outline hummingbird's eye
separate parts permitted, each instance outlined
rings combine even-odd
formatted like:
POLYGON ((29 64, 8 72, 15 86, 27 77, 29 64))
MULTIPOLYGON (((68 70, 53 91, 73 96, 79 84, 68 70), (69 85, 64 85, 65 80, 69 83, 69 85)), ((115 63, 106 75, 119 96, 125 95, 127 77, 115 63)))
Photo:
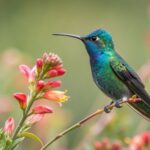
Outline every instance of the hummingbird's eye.
POLYGON ((90 40, 94 41, 98 41, 100 39, 96 36, 94 36, 90 38, 92 39, 90 40))

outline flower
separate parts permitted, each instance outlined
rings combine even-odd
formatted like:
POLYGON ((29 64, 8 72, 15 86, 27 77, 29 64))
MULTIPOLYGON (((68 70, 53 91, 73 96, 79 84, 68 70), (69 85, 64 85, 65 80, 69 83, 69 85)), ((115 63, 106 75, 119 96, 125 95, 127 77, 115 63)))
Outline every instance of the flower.
POLYGON ((49 78, 54 77, 60 76, 65 74, 66 70, 62 68, 55 68, 57 69, 52 69, 47 72, 47 77, 51 77, 49 78))
POLYGON ((12 134, 14 130, 14 125, 15 127, 14 123, 14 119, 12 118, 8 118, 5 123, 4 128, 5 129, 3 129, 5 134, 10 135, 12 134))
POLYGON ((62 83, 60 80, 55 80, 57 81, 48 81, 45 86, 47 86, 51 88, 53 88, 60 87, 62 83))
POLYGON ((42 80, 41 80, 37 82, 36 89, 38 90, 42 90, 45 86, 45 82, 42 80))
POLYGON ((41 106, 37 106, 32 109, 32 113, 35 114, 42 114, 49 113, 53 113, 53 109, 51 107, 43 105, 39 105, 41 106))
POLYGON ((44 114, 34 114, 30 116, 29 116, 26 121, 25 124, 28 125, 32 125, 42 120, 44 116, 44 114))
POLYGON ((27 105, 27 96, 23 93, 14 93, 13 95, 18 102, 19 102, 20 106, 21 109, 25 109, 27 105))
POLYGON ((46 91, 44 94, 43 98, 53 101, 59 102, 63 102, 67 101, 69 97, 65 95, 67 91, 63 91, 49 90, 51 91, 46 91))
POLYGON ((36 60, 36 67, 39 72, 42 68, 43 64, 43 59, 39 58, 36 60))
POLYGON ((129 146, 129 149, 134 150, 142 150, 143 146, 144 146, 144 142, 142 136, 138 135, 134 137, 131 142, 129 146))
POLYGON ((26 65, 22 64, 24 65, 20 65, 19 68, 20 70, 23 74, 28 80, 29 82, 33 82, 35 79, 35 74, 36 66, 35 66, 31 69, 26 65))
POLYGON ((61 59, 57 54, 51 53, 46 53, 46 51, 43 55, 43 62, 46 64, 50 64, 50 67, 57 66, 57 65, 61 65, 62 64, 62 60, 61 59))
POLYGON ((143 132, 145 133, 141 133, 143 134, 141 135, 143 139, 145 145, 150 145, 150 132, 143 132))

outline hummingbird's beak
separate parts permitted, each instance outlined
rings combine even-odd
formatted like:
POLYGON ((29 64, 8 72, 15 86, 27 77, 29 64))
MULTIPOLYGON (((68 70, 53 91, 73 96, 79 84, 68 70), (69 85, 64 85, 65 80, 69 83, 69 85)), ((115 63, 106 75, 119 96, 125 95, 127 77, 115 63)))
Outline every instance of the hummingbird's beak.
POLYGON ((51 35, 62 36, 66 36, 75 38, 80 40, 84 40, 82 39, 84 38, 78 35, 71 34, 61 33, 56 33, 51 35))

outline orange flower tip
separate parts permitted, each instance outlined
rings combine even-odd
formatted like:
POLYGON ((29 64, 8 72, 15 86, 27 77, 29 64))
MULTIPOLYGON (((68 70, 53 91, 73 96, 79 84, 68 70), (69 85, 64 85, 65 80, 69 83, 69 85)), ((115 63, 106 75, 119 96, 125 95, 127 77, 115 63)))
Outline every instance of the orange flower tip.
POLYGON ((69 98, 69 96, 65 95, 67 91, 68 90, 64 91, 60 91, 50 90, 51 91, 47 91, 45 92, 43 97, 46 99, 57 102, 62 102, 60 103, 67 101, 69 98))
POLYGON ((37 82, 36 89, 38 90, 42 90, 45 86, 45 82, 42 80, 41 80, 37 82))
POLYGON ((35 114, 40 114, 53 113, 53 109, 51 107, 43 105, 39 105, 41 106, 37 106, 33 108, 32 113, 35 114))
POLYGON ((43 64, 43 60, 40 58, 39 57, 36 61, 36 66, 37 70, 43 69, 42 68, 43 64))
POLYGON ((10 135, 13 133, 15 124, 14 121, 14 119, 12 118, 8 118, 5 123, 4 128, 5 129, 3 129, 5 134, 10 135))
POLYGON ((60 87, 62 83, 60 80, 55 80, 57 81, 51 81, 47 82, 46 86, 53 88, 60 87))
POLYGON ((19 102, 20 106, 21 109, 25 109, 27 104, 27 96, 23 93, 14 93, 13 95, 18 102, 19 102))

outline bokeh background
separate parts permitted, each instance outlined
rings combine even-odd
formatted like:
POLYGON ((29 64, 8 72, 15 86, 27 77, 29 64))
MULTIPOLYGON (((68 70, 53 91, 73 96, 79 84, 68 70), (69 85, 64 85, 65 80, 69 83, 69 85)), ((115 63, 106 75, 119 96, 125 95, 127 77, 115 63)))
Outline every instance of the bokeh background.
MULTIPOLYGON (((24 80, 18 69, 18 65, 24 63, 32 66, 34 63, 36 58, 41 56, 44 52, 53 52, 59 54, 63 60, 64 66, 67 70, 67 74, 62 78, 63 86, 61 89, 67 89, 71 99, 61 107, 50 103, 49 104, 56 109, 54 114, 46 116, 42 122, 37 124, 33 130, 45 141, 53 137, 58 133, 81 119, 88 114, 101 107, 107 104, 110 100, 97 88, 92 79, 88 57, 84 45, 78 40, 66 37, 56 37, 51 35, 52 33, 63 32, 84 35, 98 28, 106 28, 113 36, 113 37, 117 51, 137 70, 150 59, 150 1, 148 0, 90 0, 35 0, 0 0, 0 85, 0 125, 3 126, 5 119, 10 115, 15 117, 16 123, 21 115, 17 102, 12 98, 12 93, 20 91, 26 92, 27 90, 24 80)), ((121 110, 113 110, 113 114, 104 114, 102 118, 97 117, 89 122, 83 127, 70 133, 54 144, 53 143, 52 149, 59 150, 68 149, 92 149, 92 146, 95 140, 99 140, 105 137, 115 140, 123 140, 128 137, 131 137, 143 131, 150 129, 149 123, 125 105, 121 110), (94 128, 95 124, 98 124, 99 128, 94 128)), ((39 149, 39 145, 30 139, 28 139, 20 146, 20 150, 34 150, 39 149)), ((148 79, 145 84, 150 93, 150 83, 148 79)), ((48 103, 44 101, 43 101, 40 103, 48 103)))

